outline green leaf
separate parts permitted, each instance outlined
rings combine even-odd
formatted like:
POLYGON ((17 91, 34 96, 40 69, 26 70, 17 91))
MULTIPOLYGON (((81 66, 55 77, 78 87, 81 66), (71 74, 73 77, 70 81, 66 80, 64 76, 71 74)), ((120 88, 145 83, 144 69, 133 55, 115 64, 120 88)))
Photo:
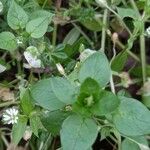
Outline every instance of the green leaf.
POLYGON ((95 104, 96 105, 92 107, 91 111, 96 115, 100 116, 107 115, 113 112, 118 108, 120 101, 117 96, 110 92, 106 91, 102 91, 102 93, 101 93, 99 102, 95 104))
POLYGON ((117 10, 119 15, 123 20, 125 17, 129 17, 133 19, 138 19, 138 15, 137 15, 136 11, 132 10, 134 9, 129 8, 125 8, 117 7, 117 10))
POLYGON ((39 18, 34 18, 36 16, 37 15, 32 15, 34 16, 32 20, 28 22, 26 26, 26 31, 32 36, 30 37, 37 38, 41 38, 46 32, 48 28, 49 23, 53 20, 52 19, 53 14, 46 12, 47 13, 41 13, 43 14, 38 16, 38 17, 39 18))
POLYGON ((104 53, 100 52, 97 52, 87 58, 83 63, 81 66, 81 68, 79 72, 79 81, 82 82, 87 78, 89 77, 97 81, 101 87, 103 87, 109 82, 110 78, 110 76, 111 72, 109 63, 107 59, 107 58, 104 53))
POLYGON ((62 129, 60 135, 61 133, 61 140, 62 146, 64 150, 87 150, 93 144, 96 139, 98 132, 98 128, 95 122, 91 119, 85 118, 80 117, 82 116, 75 115, 71 115, 63 122, 62 129))
POLYGON ((14 35, 10 32, 3 32, 1 33, 0 34, 0 49, 9 50, 7 51, 12 51, 16 49, 17 47, 17 43, 14 35))
POLYGON ((64 78, 59 77, 55 77, 51 79, 51 81, 52 89, 57 98, 62 102, 66 104, 73 104, 76 100, 76 91, 75 86, 70 83, 69 80, 68 80, 64 78))
POLYGON ((124 52, 120 52, 115 58, 112 62, 111 67, 113 71, 117 71, 118 72, 122 71, 122 70, 124 67, 128 57, 128 55, 126 51, 122 51, 124 52))
POLYGON ((146 138, 142 136, 138 136, 140 137, 131 137, 132 140, 125 138, 127 139, 123 140, 121 147, 122 147, 121 150, 141 150, 141 149, 138 144, 138 143, 144 145, 144 146, 148 146, 148 144, 146 138))
POLYGON ((7 20, 8 24, 12 29, 16 30, 22 28, 22 29, 25 28, 26 25, 28 21, 28 16, 21 6, 20 6, 13 0, 12 0, 9 10, 8 9, 7 20))
POLYGON ((34 108, 33 102, 31 97, 29 89, 26 89, 26 90, 21 99, 20 102, 21 107, 24 114, 28 116, 33 110, 34 108))
POLYGON ((79 38, 80 34, 80 32, 75 28, 73 28, 66 36, 63 42, 65 44, 73 45, 77 40, 79 38))
POLYGON ((63 108, 66 105, 60 101, 56 96, 52 89, 52 79, 45 79, 43 80, 42 80, 35 84, 31 89, 31 94, 36 103, 40 106, 46 109, 48 109, 52 111, 55 110, 63 108))
POLYGON ((120 96, 121 102, 121 103, 118 109, 113 116, 113 121, 118 131, 123 134, 129 136, 138 136, 148 134, 150 133, 150 112, 143 104, 136 100, 131 98, 121 97, 120 96))
POLYGON ((85 79, 80 88, 80 92, 83 93, 88 93, 89 95, 92 94, 99 93, 100 91, 100 87, 98 83, 93 79, 92 78, 89 78, 85 79))
POLYGON ((78 103, 79 103, 84 107, 86 106, 91 107, 95 102, 99 100, 100 88, 99 84, 93 79, 91 78, 87 78, 82 84, 80 88, 80 94, 78 98, 78 103))
POLYGON ((69 113, 63 111, 57 110, 58 111, 47 112, 42 115, 41 120, 43 125, 47 130, 49 132, 53 134, 54 136, 59 135, 59 132, 61 128, 63 121, 68 117, 69 113))
POLYGON ((96 19, 92 18, 90 18, 82 21, 81 20, 81 24, 88 29, 92 31, 96 31, 97 32, 102 30, 102 25, 103 27, 102 20, 99 20, 99 23, 96 19))
POLYGON ((38 10, 36 11, 35 11, 32 13, 30 19, 31 17, 31 20, 43 17, 45 17, 49 18, 49 24, 51 22, 52 18, 52 17, 55 15, 45 10, 38 10))
POLYGON ((17 123, 13 125, 12 132, 12 139, 13 143, 17 145, 23 136, 26 129, 27 122, 27 118, 23 116, 20 116, 17 123))
POLYGON ((30 126, 33 133, 38 137, 38 130, 41 129, 42 129, 42 124, 40 119, 39 116, 35 115, 37 114, 32 114, 30 117, 30 126))

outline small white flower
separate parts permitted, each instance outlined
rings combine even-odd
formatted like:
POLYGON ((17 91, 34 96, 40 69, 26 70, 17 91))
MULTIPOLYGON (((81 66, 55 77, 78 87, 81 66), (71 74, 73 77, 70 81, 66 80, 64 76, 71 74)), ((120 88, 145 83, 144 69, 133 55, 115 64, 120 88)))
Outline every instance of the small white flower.
MULTIPOLYGON (((39 60, 35 54, 35 56, 29 52, 27 51, 25 51, 24 54, 24 56, 27 61, 29 65, 30 66, 34 68, 40 68, 42 65, 42 63, 40 59, 39 60)), ((29 68, 29 67, 28 66, 28 68, 29 68)))
POLYGON ((6 69, 6 67, 0 64, 0 73, 4 72, 6 69))
POLYGON ((60 74, 65 76, 65 72, 63 66, 59 63, 57 63, 56 66, 60 74))
POLYGON ((81 53, 79 57, 80 61, 82 62, 86 60, 89 56, 96 52, 96 51, 90 49, 86 49, 82 52, 81 53))
POLYGON ((18 117, 18 110, 17 109, 13 107, 14 108, 9 108, 5 110, 3 114, 3 118, 2 119, 5 124, 12 124, 17 123, 18 117))

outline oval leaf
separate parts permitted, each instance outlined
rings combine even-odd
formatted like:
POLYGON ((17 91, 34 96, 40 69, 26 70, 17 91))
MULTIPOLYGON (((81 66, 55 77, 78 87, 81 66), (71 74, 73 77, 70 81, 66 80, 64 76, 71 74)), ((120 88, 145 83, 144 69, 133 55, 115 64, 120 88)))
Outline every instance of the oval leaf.
POLYGON ((143 104, 138 101, 131 98, 121 97, 120 96, 121 102, 121 103, 119 107, 117 112, 115 113, 113 117, 113 121, 115 125, 119 132, 125 135, 130 136, 136 136, 148 134, 150 133, 150 112, 143 104))
POLYGON ((8 11, 7 18, 8 25, 13 29, 16 30, 20 28, 23 28, 21 29, 25 28, 26 25, 28 21, 28 16, 25 11, 24 11, 22 7, 21 7, 13 0, 8 11))
POLYGON ((13 125, 12 132, 12 139, 13 143, 17 145, 23 136, 26 129, 27 122, 27 118, 22 116, 20 116, 17 123, 13 125))
POLYGON ((57 110, 58 111, 54 111, 43 113, 42 117, 41 115, 41 120, 43 125, 47 130, 49 132, 56 136, 56 135, 60 135, 59 134, 63 121, 68 117, 69 113, 63 111, 57 110))
POLYGON ((111 72, 109 63, 104 53, 101 52, 97 52, 93 54, 86 59, 83 63, 79 72, 79 78, 80 82, 83 82, 85 79, 89 77, 95 80, 99 83, 100 87, 104 87, 109 81, 111 72))
POLYGON ((131 137, 132 140, 126 138, 125 141, 124 139, 121 145, 121 149, 124 150, 147 150, 145 149, 141 149, 139 145, 139 144, 144 146, 148 148, 148 143, 145 137, 144 136, 141 136, 137 137, 131 137))
POLYGON ((37 38, 41 38, 46 32, 48 28, 49 23, 52 21, 53 14, 46 11, 38 11, 34 13, 33 13, 32 17, 33 19, 27 23, 26 27, 26 31, 32 36, 30 37, 37 38))
POLYGON ((99 102, 92 107, 92 111, 93 111, 95 115, 101 116, 110 114, 111 113, 117 109, 119 105, 120 101, 117 96, 112 93, 107 91, 103 91, 100 96, 100 98, 99 102))
POLYGON ((73 116, 69 116, 63 123, 61 133, 61 140, 62 146, 64 150, 86 150, 93 144, 96 139, 98 133, 98 129, 97 126, 93 120, 91 119, 84 118, 84 120, 81 116, 75 115, 71 115, 73 116))
POLYGON ((5 50, 12 51, 16 49, 17 47, 17 43, 14 35, 10 32, 4 32, 0 33, 0 48, 5 50))
POLYGON ((42 80, 37 83, 33 86, 31 90, 31 94, 33 98, 37 104, 46 109, 48 109, 52 111, 55 110, 59 109, 65 106, 65 104, 60 101, 59 100, 54 93, 52 89, 51 83, 51 79, 45 79, 43 80, 42 80))
POLYGON ((66 104, 71 104, 75 102, 76 101, 75 86, 72 85, 67 79, 59 77, 54 77, 56 78, 52 78, 51 81, 52 89, 56 96, 59 100, 66 104))

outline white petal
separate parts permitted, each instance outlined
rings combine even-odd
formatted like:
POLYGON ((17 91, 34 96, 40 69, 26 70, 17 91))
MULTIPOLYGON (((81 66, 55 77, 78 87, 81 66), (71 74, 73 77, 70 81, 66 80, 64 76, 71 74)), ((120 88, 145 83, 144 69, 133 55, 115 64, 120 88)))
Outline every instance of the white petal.
POLYGON ((32 68, 29 64, 25 63, 24 62, 23 67, 27 69, 31 69, 32 68))
POLYGON ((13 115, 17 116, 16 115, 18 114, 18 110, 14 108, 13 109, 13 115))
POLYGON ((11 111, 12 110, 8 109, 6 111, 7 114, 11 115, 11 111))
POLYGON ((12 124, 12 120, 11 120, 6 123, 8 124, 12 124))
POLYGON ((4 117, 3 115, 3 120, 6 121, 10 120, 10 117, 6 115, 4 117))
POLYGON ((39 59, 35 59, 37 60, 32 60, 29 64, 34 68, 40 68, 41 66, 41 60, 39 59))
POLYGON ((4 72, 6 69, 6 67, 0 64, 0 73, 4 72))
POLYGON ((14 115, 17 115, 18 114, 18 110, 15 110, 14 113, 14 115))
POLYGON ((13 114, 13 109, 10 109, 10 112, 12 116, 13 114))

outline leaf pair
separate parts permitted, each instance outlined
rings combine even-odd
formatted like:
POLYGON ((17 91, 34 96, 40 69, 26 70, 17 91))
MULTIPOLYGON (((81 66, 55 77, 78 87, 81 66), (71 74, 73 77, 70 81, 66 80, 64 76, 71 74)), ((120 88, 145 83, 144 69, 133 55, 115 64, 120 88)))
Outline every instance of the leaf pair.
POLYGON ((40 10, 35 12, 32 14, 31 15, 32 17, 29 22, 29 18, 27 14, 24 9, 20 6, 13 0, 11 3, 10 7, 8 11, 7 18, 8 25, 14 30, 22 29, 26 28, 27 33, 28 33, 34 38, 39 38, 43 36, 46 33, 48 26, 52 19, 53 14, 49 12, 40 10))

